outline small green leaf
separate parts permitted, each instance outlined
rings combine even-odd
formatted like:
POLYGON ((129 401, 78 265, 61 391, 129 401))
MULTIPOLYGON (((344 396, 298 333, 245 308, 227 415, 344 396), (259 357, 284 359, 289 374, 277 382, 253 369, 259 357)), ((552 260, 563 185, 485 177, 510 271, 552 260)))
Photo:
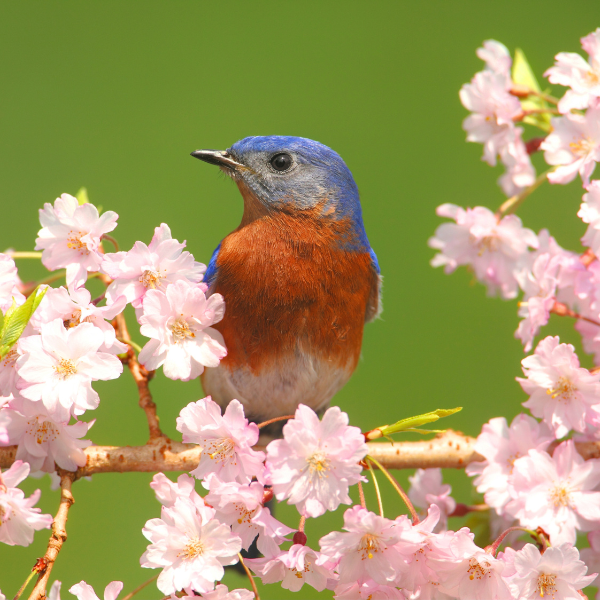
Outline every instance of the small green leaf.
MULTIPOLYGON (((420 415, 403 419, 391 425, 386 425, 375 429, 381 431, 381 436, 385 437, 398 432, 410 430, 417 432, 426 432, 423 430, 419 430, 420 426, 434 422, 440 419, 454 414, 462 410, 462 406, 451 409, 438 409, 434 411, 420 415)), ((429 430, 425 433, 432 433, 437 432, 434 430, 429 430)))
POLYGON ((13 304, 8 310, 3 318, 2 327, 0 331, 0 359, 7 355, 12 347, 20 337, 31 317, 42 300, 48 288, 47 286, 38 286, 31 294, 23 305, 17 306, 13 298, 13 304))
POLYGON ((86 203, 89 203, 89 199, 86 187, 81 187, 78 191, 76 195, 76 197, 79 203, 79 205, 82 205, 86 203))

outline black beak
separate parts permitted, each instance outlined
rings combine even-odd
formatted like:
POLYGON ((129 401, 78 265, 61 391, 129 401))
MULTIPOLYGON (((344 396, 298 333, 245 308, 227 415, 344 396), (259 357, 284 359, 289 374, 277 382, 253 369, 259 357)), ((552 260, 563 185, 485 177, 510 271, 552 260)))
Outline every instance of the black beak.
POLYGON ((197 150, 191 153, 192 156, 210 164, 216 165, 220 167, 226 167, 235 170, 243 166, 243 165, 235 161, 227 151, 211 150, 197 150))

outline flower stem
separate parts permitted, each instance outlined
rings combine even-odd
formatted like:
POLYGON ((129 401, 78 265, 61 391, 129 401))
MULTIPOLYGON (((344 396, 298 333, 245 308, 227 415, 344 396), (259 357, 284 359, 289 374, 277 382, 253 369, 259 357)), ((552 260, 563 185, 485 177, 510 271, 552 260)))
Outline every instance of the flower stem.
POLYGON ((6 252, 10 257, 14 259, 41 259, 42 255, 42 252, 29 251, 17 251, 13 252, 6 252))
POLYGON ((34 568, 28 576, 23 584, 18 591, 13 600, 18 600, 26 588, 27 586, 36 574, 39 574, 35 566, 34 568))
POLYGON ((519 526, 514 526, 509 528, 502 532, 492 545, 485 550, 496 558, 500 545, 507 536, 512 532, 519 531, 527 533, 537 541, 543 546, 547 545, 543 537, 538 534, 538 532, 519 526))
POLYGON ((380 516, 384 518, 384 513, 379 485, 373 468, 371 462, 367 458, 366 462, 372 476, 377 498, 379 509, 380 516))
POLYGON ((546 114, 561 115, 558 109, 552 108, 543 108, 539 109, 524 110, 518 115, 513 118, 514 123, 515 122, 521 121, 526 117, 530 115, 541 114, 546 114))
POLYGON ((139 354, 142 350, 142 348, 136 343, 131 340, 128 340, 118 337, 117 340, 128 345, 132 348, 139 354))
POLYGON ((359 479, 358 483, 358 487, 360 504, 362 508, 366 509, 366 503, 362 483, 359 479))
POLYGON ((600 322, 575 312, 563 303, 554 301, 554 304, 550 310, 551 313, 556 314, 560 316, 567 316, 571 317, 588 322, 589 323, 600 327, 600 322))
POLYGON ((148 580, 136 588, 131 592, 125 596, 122 600, 129 600, 148 585, 154 581, 158 578, 159 574, 156 574, 156 575, 152 577, 148 580))
POLYGON ((260 600, 260 597, 253 577, 251 573, 245 564, 242 556, 239 552, 238 554, 239 560, 250 581, 255 598, 255 600, 260 600))
POLYGON ((498 220, 504 216, 513 213, 523 203, 525 199, 541 185, 547 178, 548 174, 554 170, 554 167, 539 175, 536 179, 533 184, 518 194, 510 198, 501 205, 496 214, 498 220))
POLYGON ((119 246, 115 238, 107 234, 103 234, 101 239, 105 240, 104 239, 110 242, 113 246, 116 252, 120 251, 119 250, 119 246))
POLYGON ((294 415, 285 415, 287 416, 282 416, 278 417, 262 422, 257 425, 259 429, 260 429, 266 426, 279 421, 292 419, 296 416, 294 415))
POLYGON ((378 461, 371 456, 366 456, 367 460, 372 461, 384 474, 401 497, 407 506, 411 514, 413 520, 413 524, 418 524, 420 521, 415 509, 407 495, 404 491, 400 485, 384 466, 378 461))

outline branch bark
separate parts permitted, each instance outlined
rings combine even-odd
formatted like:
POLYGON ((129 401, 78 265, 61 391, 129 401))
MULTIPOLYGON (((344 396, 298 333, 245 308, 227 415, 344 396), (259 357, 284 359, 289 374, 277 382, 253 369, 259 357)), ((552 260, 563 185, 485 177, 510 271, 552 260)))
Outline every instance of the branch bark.
POLYGON ((46 598, 45 592, 48 580, 54 563, 63 545, 67 538, 66 525, 69 510, 74 501, 71 491, 72 484, 75 476, 72 472, 60 471, 61 481, 61 498, 59 508, 52 526, 52 534, 49 540, 48 547, 44 557, 46 568, 41 571, 35 586, 29 597, 29 600, 42 600, 46 598))

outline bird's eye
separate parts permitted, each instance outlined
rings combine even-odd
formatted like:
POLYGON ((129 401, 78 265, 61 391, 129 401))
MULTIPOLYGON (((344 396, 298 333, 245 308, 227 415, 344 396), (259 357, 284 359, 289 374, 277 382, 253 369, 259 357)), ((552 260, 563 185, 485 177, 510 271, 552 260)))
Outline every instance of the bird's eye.
POLYGON ((277 171, 282 172, 287 170, 291 167, 293 162, 292 158, 289 154, 285 153, 280 153, 273 156, 270 161, 271 166, 277 171))

